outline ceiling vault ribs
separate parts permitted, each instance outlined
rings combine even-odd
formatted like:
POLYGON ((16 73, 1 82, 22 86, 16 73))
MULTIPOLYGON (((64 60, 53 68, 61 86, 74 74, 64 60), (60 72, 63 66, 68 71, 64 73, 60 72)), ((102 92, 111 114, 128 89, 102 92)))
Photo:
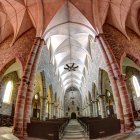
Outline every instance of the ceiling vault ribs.
POLYGON ((50 48, 49 46, 51 58, 54 62, 50 61, 53 63, 55 62, 56 70, 56 74, 60 77, 61 85, 63 85, 65 91, 68 87, 75 87, 78 89, 80 89, 83 82, 83 79, 86 79, 84 72, 84 70, 87 74, 89 69, 89 64, 84 64, 87 62, 91 62, 91 53, 89 41, 89 35, 94 37, 95 33, 95 32, 93 28, 89 22, 88 21, 75 6, 68 1, 67 1, 57 13, 53 18, 45 32, 43 36, 47 39, 49 36, 50 40, 50 48), (73 13, 75 13, 79 16, 75 17, 73 13), (78 21, 80 17, 81 21, 78 21))
POLYGON ((63 87, 65 91, 69 87, 74 86, 78 89, 85 85, 89 73, 92 60, 92 46, 94 42, 91 41, 95 36, 97 32, 102 31, 102 27, 104 23, 108 23, 119 30, 122 34, 129 38, 126 28, 127 27, 129 28, 139 35, 140 35, 139 23, 138 18, 138 13, 140 6, 140 1, 138 0, 85 0, 78 1, 76 0, 38 0, 0 0, 0 43, 4 41, 9 35, 14 35, 12 39, 12 44, 24 33, 28 30, 33 27, 35 28, 37 37, 42 37, 47 43, 50 42, 50 47, 48 44, 47 46, 50 52, 50 62, 53 63, 56 69, 56 72, 63 87), (64 67, 67 65, 71 67, 71 71, 67 71, 64 67), (78 66, 76 69, 72 68, 78 66))

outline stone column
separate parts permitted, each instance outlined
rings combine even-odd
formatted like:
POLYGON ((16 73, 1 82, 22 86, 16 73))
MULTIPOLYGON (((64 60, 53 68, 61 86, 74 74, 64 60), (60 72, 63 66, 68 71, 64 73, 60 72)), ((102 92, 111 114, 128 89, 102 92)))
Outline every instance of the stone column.
POLYGON ((60 119, 62 116, 62 110, 60 106, 60 119))
POLYGON ((55 105, 55 115, 57 119, 58 117, 58 105, 55 105))
POLYGON ((90 112, 89 105, 87 103, 86 108, 87 116, 90 116, 90 112))
POLYGON ((23 136, 25 136, 26 138, 27 134, 27 123, 31 122, 30 121, 31 109, 32 100, 33 96, 33 91, 35 76, 37 69, 37 65, 38 67, 39 60, 41 53, 42 48, 44 44, 44 40, 42 39, 41 38, 40 43, 38 47, 38 50, 37 50, 33 65, 31 71, 31 73, 29 79, 29 85, 27 89, 26 99, 25 102, 24 115, 23 122, 24 120, 23 129, 23 136))
POLYGON ((116 61, 115 56, 113 54, 109 44, 108 43, 104 35, 102 34, 101 33, 98 37, 99 42, 105 59, 107 66, 109 77, 112 87, 114 96, 115 104, 116 105, 117 117, 121 120, 121 124, 125 123, 125 131, 129 131, 134 130, 134 120, 132 110, 130 99, 129 95, 128 94, 127 88, 123 78, 122 74, 120 70, 120 68, 116 61))
POLYGON ((60 105, 58 108, 58 113, 60 119, 60 112, 61 114, 60 109, 60 105))
POLYGON ((60 119, 60 113, 61 115, 60 108, 61 107, 58 107, 58 111, 59 117, 60 119))
POLYGON ((104 118, 106 117, 106 110, 104 100, 104 96, 102 95, 100 95, 99 99, 101 110, 101 117, 104 118))
POLYGON ((45 120, 46 116, 46 109, 47 101, 47 97, 43 96, 42 99, 42 105, 41 116, 41 120, 45 120))
POLYGON ((92 101, 89 105, 90 109, 90 115, 92 118, 93 114, 93 104, 92 101))
POLYGON ((14 119, 13 130, 13 134, 17 136, 18 137, 23 137, 23 123, 24 109, 26 96, 27 92, 27 88, 28 88, 30 82, 29 80, 33 64, 34 64, 34 60, 38 49, 39 47, 40 42, 40 38, 36 38, 34 42, 30 53, 27 61, 26 66, 24 70, 23 76, 22 77, 20 86, 18 92, 16 103, 15 112, 14 119))
POLYGON ((49 120, 50 117, 50 104, 48 100, 47 105, 48 103, 48 107, 47 114, 49 120))
POLYGON ((54 103, 52 101, 50 104, 50 118, 53 118, 54 114, 54 103))
POLYGON ((102 52, 103 57, 106 64, 106 66, 109 78, 112 88, 113 92, 113 95, 115 103, 117 115, 117 118, 120 119, 121 125, 121 131, 124 131, 125 130, 124 125, 124 119, 122 105, 120 97, 118 88, 116 82, 114 78, 114 74, 112 68, 108 57, 104 48, 104 46, 99 38, 99 36, 97 36, 99 44, 100 44, 100 48, 102 52))
POLYGON ((42 74, 42 78, 43 88, 43 92, 42 103, 41 116, 41 120, 45 120, 46 114, 47 98, 47 90, 45 77, 45 73, 43 70, 42 74))
POLYGON ((97 108, 98 110, 97 105, 97 101, 95 99, 93 102, 93 117, 97 117, 98 116, 98 112, 97 114, 98 111, 97 108))
POLYGON ((60 105, 60 118, 62 118, 62 107, 60 105))

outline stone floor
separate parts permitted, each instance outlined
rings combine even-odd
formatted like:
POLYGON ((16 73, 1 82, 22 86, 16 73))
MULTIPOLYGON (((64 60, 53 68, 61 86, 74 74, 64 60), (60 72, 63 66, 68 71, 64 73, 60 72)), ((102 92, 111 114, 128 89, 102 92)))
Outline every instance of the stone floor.
POLYGON ((66 128, 64 132, 63 140, 86 140, 89 138, 87 137, 86 136, 84 132, 84 129, 82 127, 78 122, 77 120, 71 120, 66 128))
MULTIPOLYGON (((89 139, 86 134, 85 134, 83 129, 79 123, 75 120, 72 120, 68 125, 65 130, 64 135, 62 140, 89 140, 89 139)), ((132 133, 126 134, 128 133, 122 134, 118 134, 111 136, 103 138, 97 139, 95 140, 140 140, 140 121, 136 121, 135 123, 136 125, 136 129, 132 133)), ((19 139, 15 137, 12 133, 12 127, 0 127, 0 140, 19 140, 19 139)), ((33 138, 28 138, 25 140, 41 140, 43 139, 33 138)))

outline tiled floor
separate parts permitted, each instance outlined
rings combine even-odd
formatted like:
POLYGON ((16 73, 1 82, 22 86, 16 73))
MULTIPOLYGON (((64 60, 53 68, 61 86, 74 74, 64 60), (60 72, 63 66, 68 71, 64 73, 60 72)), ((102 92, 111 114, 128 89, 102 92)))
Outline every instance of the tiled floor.
MULTIPOLYGON (((62 140, 89 140, 87 136, 85 134, 83 129, 78 122, 74 120, 75 121, 70 121, 70 122, 66 129, 65 128, 65 132, 62 140)), ((119 134, 111 136, 105 138, 95 139, 98 140, 140 140, 140 121, 138 121, 135 123, 137 127, 132 133, 128 134, 127 133, 125 134, 119 134)), ((14 136, 13 137, 12 131, 12 127, 0 127, 0 140, 20 140, 14 136)), ((28 138, 25 140, 41 140, 43 139, 33 138, 28 138)))

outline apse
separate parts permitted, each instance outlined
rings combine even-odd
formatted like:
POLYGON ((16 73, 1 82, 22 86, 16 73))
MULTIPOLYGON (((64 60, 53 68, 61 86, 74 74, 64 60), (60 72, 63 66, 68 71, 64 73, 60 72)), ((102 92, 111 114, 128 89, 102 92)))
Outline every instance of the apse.
POLYGON ((82 114, 81 115, 82 111, 82 107, 81 109, 82 105, 81 103, 82 101, 80 91, 75 87, 71 87, 67 89, 65 93, 64 100, 64 113, 66 117, 71 117, 71 114, 74 113, 77 115, 75 116, 81 116, 82 114))

